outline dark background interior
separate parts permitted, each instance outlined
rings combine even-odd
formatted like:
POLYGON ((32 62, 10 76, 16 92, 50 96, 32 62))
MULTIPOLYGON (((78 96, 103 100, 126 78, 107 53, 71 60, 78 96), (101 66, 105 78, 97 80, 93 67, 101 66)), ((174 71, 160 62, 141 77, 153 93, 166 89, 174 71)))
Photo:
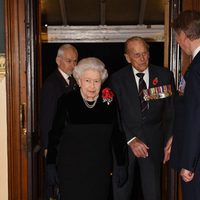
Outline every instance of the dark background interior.
MULTIPOLYGON (((126 65, 127 65, 127 63, 123 54, 124 54, 124 43, 77 43, 73 44, 77 49, 79 53, 79 60, 85 57, 96 57, 102 60, 105 64, 109 73, 110 74, 116 71, 126 65)), ((58 48, 63 44, 59 43, 43 43, 42 46, 42 68, 43 80, 45 80, 53 70, 57 68, 57 66, 55 60, 58 48)), ((163 66, 164 56, 163 54, 164 50, 164 43, 162 42, 151 42, 153 43, 149 43, 150 47, 150 63, 156 65, 163 66)))

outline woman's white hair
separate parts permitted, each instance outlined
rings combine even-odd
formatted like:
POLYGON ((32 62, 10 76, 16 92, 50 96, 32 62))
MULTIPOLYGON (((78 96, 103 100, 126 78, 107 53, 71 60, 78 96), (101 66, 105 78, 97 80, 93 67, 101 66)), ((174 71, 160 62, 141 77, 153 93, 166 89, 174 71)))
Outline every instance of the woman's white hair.
POLYGON ((87 57, 89 58, 85 58, 81 59, 75 67, 73 71, 73 75, 77 82, 80 79, 82 75, 85 71, 90 70, 98 71, 100 73, 101 77, 102 83, 105 81, 108 76, 108 73, 103 62, 99 59, 95 57, 87 57))

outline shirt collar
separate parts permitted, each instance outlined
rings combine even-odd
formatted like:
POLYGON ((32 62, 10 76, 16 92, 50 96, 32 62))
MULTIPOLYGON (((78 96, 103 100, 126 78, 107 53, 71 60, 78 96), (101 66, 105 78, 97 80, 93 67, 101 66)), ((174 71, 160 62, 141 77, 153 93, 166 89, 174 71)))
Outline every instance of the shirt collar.
POLYGON ((193 53, 192 58, 193 60, 194 58, 198 53, 200 50, 200 46, 196 48, 193 53))
POLYGON ((140 72, 137 70, 132 66, 134 76, 136 81, 137 87, 139 87, 139 77, 135 74, 140 73, 144 73, 144 77, 143 78, 146 84, 147 88, 149 88, 149 68, 148 68, 142 72, 140 72))
POLYGON ((146 69, 142 72, 140 72, 132 66, 133 72, 136 77, 137 72, 138 73, 144 73, 144 76, 149 74, 149 72, 148 68, 146 69))
POLYGON ((68 82, 68 78, 70 76, 64 72, 59 68, 58 69, 59 71, 65 80, 68 82))

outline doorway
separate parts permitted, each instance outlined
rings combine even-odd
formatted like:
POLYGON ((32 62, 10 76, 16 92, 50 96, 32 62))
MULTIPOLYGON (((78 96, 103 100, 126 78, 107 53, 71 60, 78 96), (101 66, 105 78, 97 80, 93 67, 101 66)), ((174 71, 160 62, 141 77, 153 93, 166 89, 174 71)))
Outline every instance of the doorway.
MULTIPOLYGON (((79 53, 79 60, 86 57, 96 57, 102 60, 105 64, 107 68, 109 75, 118 70, 126 65, 127 65, 127 63, 124 56, 124 43, 73 43, 73 44, 77 49, 79 53)), ((42 46, 42 80, 44 81, 57 67, 55 60, 58 48, 63 44, 61 43, 43 43, 42 46)), ((164 58, 164 43, 162 42, 149 42, 150 48, 150 63, 155 65, 162 66, 163 66, 164 58)))
MULTIPOLYGON (((77 49, 79 53, 79 60, 86 57, 96 57, 102 60, 105 64, 109 74, 110 75, 118 70, 123 67, 127 65, 127 63, 123 54, 124 54, 124 43, 87 43, 81 42, 83 43, 73 43, 73 44, 77 49)), ((47 78, 57 67, 55 60, 57 53, 58 48, 64 43, 43 43, 42 46, 42 69, 38 71, 42 71, 42 77, 43 83, 47 78)), ((164 43, 162 42, 149 42, 150 48, 150 62, 155 65, 157 65, 163 67, 164 55, 164 43)), ((135 186, 140 190, 138 185, 135 186)), ((140 181, 135 181, 138 182, 140 181)))

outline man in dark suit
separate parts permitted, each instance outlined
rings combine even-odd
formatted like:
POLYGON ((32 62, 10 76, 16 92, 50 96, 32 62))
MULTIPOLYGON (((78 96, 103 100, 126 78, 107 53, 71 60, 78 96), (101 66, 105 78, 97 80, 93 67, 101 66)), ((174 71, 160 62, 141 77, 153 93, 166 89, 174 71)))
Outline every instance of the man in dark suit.
MULTIPOLYGON (((56 110, 57 106, 57 100, 65 93, 67 93, 72 90, 76 87, 76 83, 74 78, 71 75, 74 68, 77 63, 78 59, 78 53, 75 47, 69 44, 64 44, 59 48, 57 53, 56 62, 58 67, 47 79, 44 83, 42 90, 41 96, 40 117, 40 126, 42 141, 44 152, 45 158, 47 153, 48 139, 48 134, 52 127, 52 124, 56 110)), ((52 188, 48 189, 48 193, 51 193, 51 189, 52 188)), ((53 194, 48 194, 48 199, 50 198, 49 197, 53 194)), ((46 184, 50 185, 51 188, 51 182, 46 184)), ((49 177, 48 173, 47 175, 47 179, 49 177)))
POLYGON ((179 88, 181 95, 177 98, 176 102, 175 111, 175 124, 173 141, 172 145, 171 160, 171 164, 173 168, 179 171, 182 178, 182 194, 183 200, 200 200, 200 13, 195 11, 191 11, 187 10, 182 12, 174 21, 172 25, 175 31, 177 41, 184 52, 188 55, 192 57, 192 61, 188 69, 188 73, 185 74, 181 79, 179 88))
POLYGON ((132 200, 131 196, 135 188, 133 188, 134 176, 134 170, 137 163, 140 171, 140 177, 142 193, 145 200, 160 200, 160 174, 162 162, 166 162, 169 158, 169 151, 170 150, 174 111, 173 106, 173 93, 174 87, 173 74, 169 70, 162 67, 154 66, 149 64, 149 47, 142 37, 132 37, 127 40, 125 44, 125 57, 129 65, 123 68, 111 76, 111 86, 118 98, 122 123, 126 134, 128 147, 129 147, 129 158, 128 181, 123 187, 118 189, 114 187, 114 200, 132 200))

